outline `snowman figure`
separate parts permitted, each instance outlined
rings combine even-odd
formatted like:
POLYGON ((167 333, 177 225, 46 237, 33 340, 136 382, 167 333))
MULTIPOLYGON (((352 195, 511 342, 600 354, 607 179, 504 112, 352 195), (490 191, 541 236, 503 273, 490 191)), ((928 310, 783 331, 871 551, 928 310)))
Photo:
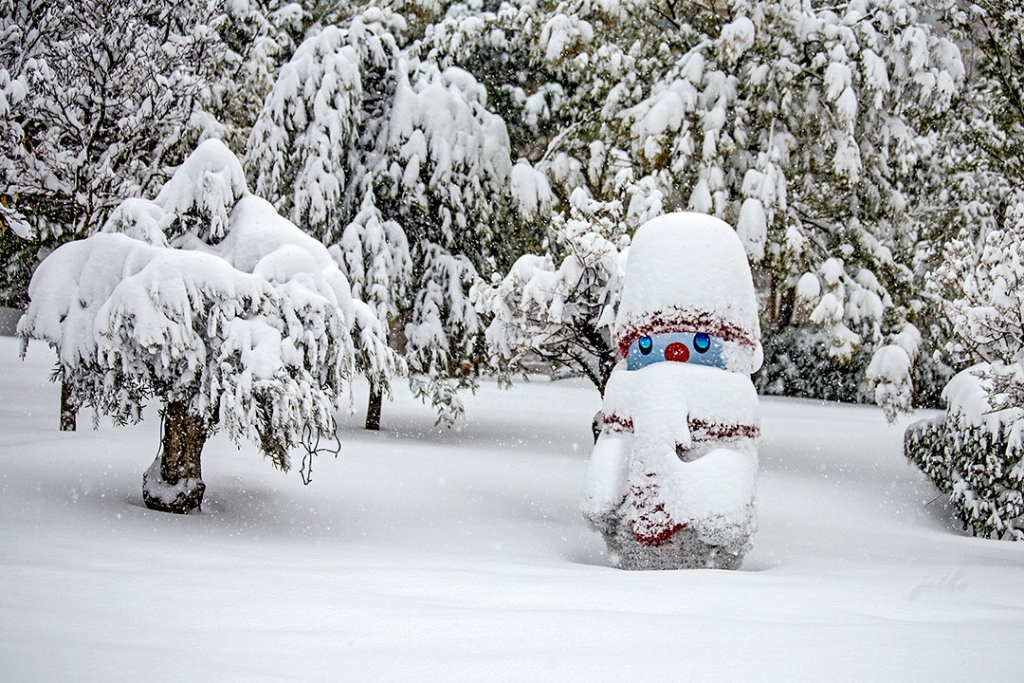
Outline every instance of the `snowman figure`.
POLYGON ((601 415, 603 426, 591 456, 581 508, 591 527, 603 535, 613 562, 623 569, 738 568, 756 528, 754 502, 760 420, 758 398, 750 378, 763 362, 757 304, 746 252, 736 232, 721 220, 701 214, 675 213, 654 218, 638 228, 628 254, 624 288, 616 320, 616 339, 622 358, 607 383, 601 415))

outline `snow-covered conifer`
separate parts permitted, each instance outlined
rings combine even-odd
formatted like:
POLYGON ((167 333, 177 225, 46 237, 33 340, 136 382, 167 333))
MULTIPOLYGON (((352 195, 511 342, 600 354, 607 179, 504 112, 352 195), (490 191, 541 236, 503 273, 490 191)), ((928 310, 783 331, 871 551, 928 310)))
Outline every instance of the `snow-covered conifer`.
MULTIPOLYGON (((367 189, 360 211, 345 228, 338 243, 329 249, 351 284, 354 296, 367 304, 386 331, 397 320, 406 306, 406 298, 410 285, 412 263, 406 236, 400 225, 394 221, 384 220, 374 201, 372 189, 367 189)), ((382 399, 389 391, 392 377, 405 373, 405 363, 397 354, 358 344, 357 360, 370 382, 370 393, 366 422, 367 429, 378 429, 382 399)))
POLYGON ((209 22, 223 44, 223 48, 217 52, 209 82, 203 97, 202 107, 192 115, 191 127, 197 129, 201 138, 218 137, 236 152, 242 152, 252 128, 277 77, 278 68, 291 57, 313 18, 308 6, 283 0, 249 0, 245 2, 222 3, 209 22))
POLYGON ((412 46, 403 45, 404 18, 387 10, 369 8, 339 25, 313 31, 283 70, 249 139, 246 164, 259 192, 270 198, 299 225, 331 246, 356 291, 364 293, 388 326, 401 332, 391 345, 401 349, 415 392, 434 405, 446 422, 462 413, 455 391, 476 381, 461 368, 470 360, 483 326, 471 303, 469 290, 479 277, 513 261, 518 255, 512 221, 507 232, 495 229, 519 212, 536 214, 543 203, 543 179, 521 172, 513 173, 507 129, 502 119, 488 109, 488 92, 468 71, 418 59, 412 46))
POLYGON ((271 198, 280 212, 328 245, 337 241, 362 200, 365 180, 360 175, 362 160, 360 141, 366 108, 375 93, 364 88, 365 76, 377 70, 388 72, 393 70, 398 50, 397 35, 405 28, 402 17, 372 8, 356 16, 345 26, 326 26, 305 39, 281 70, 248 139, 245 163, 257 194, 271 198))

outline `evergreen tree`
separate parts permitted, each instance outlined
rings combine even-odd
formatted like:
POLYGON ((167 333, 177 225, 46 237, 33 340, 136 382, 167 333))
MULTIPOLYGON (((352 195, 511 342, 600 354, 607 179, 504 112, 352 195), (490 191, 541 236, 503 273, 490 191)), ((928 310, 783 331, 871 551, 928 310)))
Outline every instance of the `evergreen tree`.
POLYGON ((211 18, 210 25, 223 44, 223 50, 219 51, 204 96, 202 109, 194 114, 193 125, 203 131, 202 137, 215 137, 222 140, 235 152, 241 154, 266 97, 276 81, 278 70, 291 56, 313 19, 311 8, 295 3, 276 0, 255 0, 242 3, 224 3, 219 13, 211 18))
MULTIPOLYGON (((513 231, 496 230, 494 226, 515 223, 508 136, 503 120, 488 109, 487 92, 470 73, 455 67, 442 68, 417 58, 415 44, 406 44, 406 20, 386 7, 357 10, 339 24, 314 28, 282 70, 248 141, 246 163, 258 192, 273 199, 280 210, 331 247, 357 291, 365 293, 386 324, 397 332, 391 343, 402 351, 405 365, 415 392, 437 409, 441 420, 451 423, 463 410, 456 392, 475 383, 467 370, 483 327, 468 294, 480 275, 508 265, 518 255, 513 231)), ((387 391, 388 376, 372 377, 370 416, 379 410, 380 395, 387 391)))
MULTIPOLYGON (((981 265, 991 255, 990 238, 1002 244, 1007 259, 1013 259, 1013 244, 1006 241, 1019 228, 1017 212, 1024 182, 1024 89, 1020 75, 1024 70, 1024 11, 1014 2, 987 0, 980 2, 950 2, 944 15, 952 37, 962 46, 970 76, 956 99, 956 116, 949 120, 948 134, 940 138, 938 148, 945 184, 936 190, 933 214, 917 237, 914 259, 918 290, 925 292, 915 313, 921 329, 936 354, 919 354, 915 380, 920 378, 921 370, 947 364, 959 370, 973 362, 992 361, 990 354, 973 354, 955 350, 969 341, 962 327, 962 301, 978 296, 967 289, 974 276, 959 283, 946 275, 963 271, 973 263, 981 265)), ((931 381, 940 386, 950 377, 940 374, 931 381)), ((928 387, 918 380, 914 389, 918 394, 928 387)), ((895 403, 886 408, 893 415, 895 403)))

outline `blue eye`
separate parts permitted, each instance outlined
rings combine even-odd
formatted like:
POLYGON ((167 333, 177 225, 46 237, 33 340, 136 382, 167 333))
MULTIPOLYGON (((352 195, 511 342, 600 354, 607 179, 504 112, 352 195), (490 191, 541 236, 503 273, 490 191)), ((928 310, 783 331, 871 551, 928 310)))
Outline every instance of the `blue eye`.
POLYGON ((693 338, 694 349, 700 353, 706 353, 709 349, 711 345, 711 340, 709 335, 705 333, 696 333, 693 338))
POLYGON ((642 336, 638 341, 638 347, 641 353, 646 356, 650 354, 652 350, 653 346, 653 342, 651 336, 642 336))

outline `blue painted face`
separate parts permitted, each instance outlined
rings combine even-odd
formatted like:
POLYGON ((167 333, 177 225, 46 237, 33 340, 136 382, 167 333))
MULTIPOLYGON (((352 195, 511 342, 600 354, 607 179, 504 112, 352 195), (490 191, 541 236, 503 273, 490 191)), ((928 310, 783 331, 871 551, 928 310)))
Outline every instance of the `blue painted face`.
POLYGON ((678 332, 643 336, 633 341, 629 348, 626 359, 628 370, 637 370, 657 362, 667 361, 685 362, 726 369, 723 351, 724 345, 721 339, 704 333, 678 332))

